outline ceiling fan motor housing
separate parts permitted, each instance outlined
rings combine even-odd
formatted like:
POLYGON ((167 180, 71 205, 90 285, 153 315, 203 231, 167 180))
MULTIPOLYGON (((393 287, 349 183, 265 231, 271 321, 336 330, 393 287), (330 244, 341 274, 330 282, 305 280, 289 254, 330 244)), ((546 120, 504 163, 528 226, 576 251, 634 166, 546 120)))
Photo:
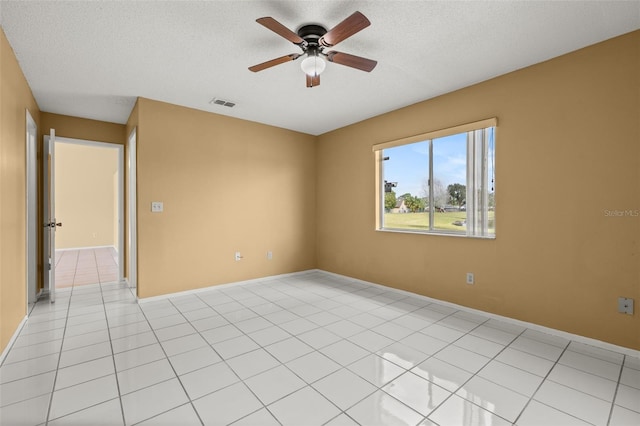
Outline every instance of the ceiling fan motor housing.
POLYGON ((303 26, 299 28, 297 32, 298 36, 304 40, 308 43, 307 49, 312 48, 318 49, 319 45, 319 41, 322 36, 327 33, 327 29, 320 25, 313 24, 309 24, 303 26))

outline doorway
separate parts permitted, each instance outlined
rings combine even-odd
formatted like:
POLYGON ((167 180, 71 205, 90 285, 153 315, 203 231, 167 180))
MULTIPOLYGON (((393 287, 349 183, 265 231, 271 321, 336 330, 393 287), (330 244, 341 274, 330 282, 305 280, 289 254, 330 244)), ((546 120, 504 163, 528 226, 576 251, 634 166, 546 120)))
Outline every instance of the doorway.
MULTIPOLYGON (((74 287, 82 285, 124 281, 124 145, 57 137, 50 165, 43 161, 43 187, 45 208, 48 200, 55 206, 55 221, 63 225, 56 229, 55 250, 44 254, 45 263, 44 288, 51 290, 74 287), (46 271, 50 263, 53 270, 51 276, 46 271), (49 191, 49 178, 54 184, 49 191)), ((47 136, 44 145, 48 144, 47 136)))

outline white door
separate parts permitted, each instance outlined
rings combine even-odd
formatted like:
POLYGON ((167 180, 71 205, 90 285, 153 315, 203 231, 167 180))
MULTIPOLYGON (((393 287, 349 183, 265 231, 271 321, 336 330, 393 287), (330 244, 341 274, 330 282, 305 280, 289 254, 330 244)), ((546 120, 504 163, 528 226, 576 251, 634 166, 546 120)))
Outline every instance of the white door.
POLYGON ((55 302, 55 234, 57 227, 62 226, 62 223, 57 223, 55 215, 55 130, 51 128, 49 136, 45 136, 43 149, 45 161, 43 161, 44 171, 43 176, 44 180, 43 189, 44 222, 45 232, 43 233, 44 261, 44 288, 48 290, 51 303, 55 302))
POLYGON ((40 221, 37 215, 37 164, 37 125, 27 109, 26 114, 26 143, 27 165, 27 220, 26 224, 27 246, 27 269, 26 273, 27 291, 27 303, 32 304, 36 302, 37 296, 37 271, 38 255, 37 246, 38 224, 40 221))

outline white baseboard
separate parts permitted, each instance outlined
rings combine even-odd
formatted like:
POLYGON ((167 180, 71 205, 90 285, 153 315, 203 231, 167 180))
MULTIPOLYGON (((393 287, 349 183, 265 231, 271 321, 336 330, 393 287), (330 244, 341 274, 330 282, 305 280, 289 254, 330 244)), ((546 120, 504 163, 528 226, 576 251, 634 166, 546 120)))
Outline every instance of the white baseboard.
POLYGON ((395 292, 407 295, 416 296, 430 302, 436 303, 451 307, 459 310, 484 316, 551 335, 577 342, 616 352, 635 357, 640 357, 640 351, 591 338, 567 332, 536 324, 475 309, 449 302, 421 295, 407 291, 342 275, 326 271, 320 270, 324 274, 350 280, 356 282, 382 288, 395 292))
POLYGON ((112 245, 105 245, 101 246, 88 246, 84 247, 68 248, 56 248, 56 251, 72 251, 81 250, 96 249, 113 248, 117 251, 118 251, 116 247, 112 245))
POLYGON ((25 315, 25 316, 20 323, 16 329, 16 330, 0 355, 0 364, 1 366, 5 359, 13 345, 15 341, 19 335, 25 323, 27 322, 28 316, 25 315))

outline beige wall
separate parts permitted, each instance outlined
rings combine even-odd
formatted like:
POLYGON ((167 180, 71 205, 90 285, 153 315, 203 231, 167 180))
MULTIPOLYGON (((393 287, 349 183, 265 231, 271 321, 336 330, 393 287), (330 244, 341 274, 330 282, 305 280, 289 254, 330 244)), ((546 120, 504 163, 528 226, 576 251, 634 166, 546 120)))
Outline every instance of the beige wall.
POLYGON ((310 269, 316 266, 315 137, 283 129, 140 98, 137 105, 138 133, 138 293, 141 298, 218 284, 310 269), (164 213, 150 213, 151 201, 164 201, 164 213), (234 260, 234 251, 240 251, 245 258, 238 262, 234 260), (267 260, 266 252, 273 251, 273 260, 267 260))
POLYGON ((118 150, 113 148, 57 142, 55 155, 56 217, 64 225, 56 231, 56 249, 62 249, 101 246, 116 246, 117 224, 117 188, 118 150))
POLYGON ((26 244, 26 110, 29 110, 40 131, 40 112, 17 61, 14 53, 2 29, 0 27, 0 351, 4 350, 8 342, 26 313, 26 244))
POLYGON ((617 297, 632 297, 640 305, 640 265, 639 256, 640 217, 607 217, 605 210, 640 210, 640 30, 543 63, 323 135, 318 138, 318 268, 379 283, 459 304, 640 350, 640 314, 626 315, 617 313, 617 297), (497 239, 487 240, 379 232, 375 231, 373 144, 495 116, 499 118, 496 143, 496 195, 497 239), (475 272, 476 285, 465 285, 465 272, 475 272), (350 205, 348 216, 335 206, 350 205))
POLYGON ((95 120, 74 117, 46 112, 41 112, 41 121, 44 134, 48 134, 51 128, 55 129, 57 136, 85 140, 111 143, 125 145, 126 141, 125 132, 126 125, 95 120))

